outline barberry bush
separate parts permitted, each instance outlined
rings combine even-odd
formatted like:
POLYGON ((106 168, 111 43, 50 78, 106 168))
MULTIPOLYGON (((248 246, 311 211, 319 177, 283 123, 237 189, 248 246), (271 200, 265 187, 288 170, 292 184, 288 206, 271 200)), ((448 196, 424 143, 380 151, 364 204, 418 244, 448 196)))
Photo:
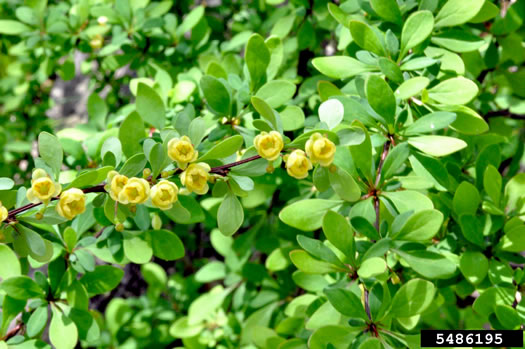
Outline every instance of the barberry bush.
POLYGON ((46 0, 0 1, 0 259, 1 348, 210 348, 326 349, 419 348, 420 329, 522 329, 525 322, 525 178, 524 169, 525 111, 525 1, 457 0, 265 0, 252 1, 46 0), (88 117, 70 121, 65 114, 51 119, 48 112, 62 102, 52 96, 56 87, 80 79, 86 81, 85 97, 77 102, 88 117))

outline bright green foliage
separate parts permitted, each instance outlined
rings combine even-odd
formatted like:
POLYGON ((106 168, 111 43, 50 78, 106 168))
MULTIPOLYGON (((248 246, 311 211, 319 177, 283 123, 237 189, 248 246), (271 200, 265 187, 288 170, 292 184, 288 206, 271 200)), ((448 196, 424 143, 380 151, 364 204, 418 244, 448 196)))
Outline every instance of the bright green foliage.
POLYGON ((421 329, 523 329, 525 322, 525 158, 525 65, 525 1, 465 0, 218 1, 126 0, 12 1, 0 2, 0 242, 0 348, 143 348, 344 349, 417 348, 421 329), (82 119, 65 120, 67 108, 58 108, 77 86, 85 86, 81 98, 71 97, 82 119))

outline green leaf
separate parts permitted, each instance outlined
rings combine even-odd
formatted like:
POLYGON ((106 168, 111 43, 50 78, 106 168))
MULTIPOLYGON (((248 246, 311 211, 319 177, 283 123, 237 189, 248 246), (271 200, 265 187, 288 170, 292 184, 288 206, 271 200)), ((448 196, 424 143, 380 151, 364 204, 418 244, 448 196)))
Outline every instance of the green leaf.
POLYGON ((525 250, 525 225, 519 225, 514 227, 507 231, 501 240, 499 247, 504 251, 515 252, 519 253, 525 250))
POLYGON ((481 200, 479 193, 476 187, 472 184, 468 182, 463 181, 457 188, 453 198, 453 209, 458 217, 462 215, 467 214, 475 215, 476 212, 481 200))
POLYGON ((367 130, 363 125, 358 122, 354 122, 355 126, 362 128, 364 132, 365 136, 365 140, 361 144, 349 146, 350 151, 353 159, 356 166, 361 172, 368 180, 370 182, 372 182, 374 174, 372 168, 372 145, 371 141, 370 136, 367 130))
POLYGON ((278 125, 276 117, 274 112, 272 108, 262 99, 256 96, 252 96, 254 97, 251 97, 251 102, 256 111, 273 126, 273 129, 278 130, 278 125))
POLYGON ((448 0, 438 13, 436 17, 436 27, 445 27, 456 26, 467 22, 473 18, 479 12, 483 5, 485 1, 477 0, 448 0))
POLYGON ((337 265, 343 268, 345 267, 332 250, 328 247, 324 245, 321 241, 307 237, 303 235, 297 235, 297 240, 300 246, 310 254, 314 257, 335 265, 337 265))
POLYGON ((32 279, 27 276, 17 276, 9 278, 3 280, 0 285, 0 289, 4 291, 11 297, 15 299, 22 300, 26 300, 32 298, 42 298, 45 296, 44 292, 40 286, 32 279))
POLYGON ((58 178, 62 164, 63 158, 63 152, 62 147, 57 137, 49 133, 45 132, 40 132, 38 139, 38 148, 40 156, 53 171, 57 180, 58 178))
POLYGON ((238 150, 239 150, 242 145, 244 141, 242 136, 236 135, 225 139, 218 144, 211 148, 210 150, 197 160, 198 161, 210 160, 214 159, 225 158, 233 154, 238 150))
POLYGON ((443 129, 450 125, 456 118, 456 114, 448 112, 436 112, 432 113, 429 113, 418 119, 407 127, 404 132, 408 136, 416 135, 423 133, 429 133, 443 129))
POLYGON ((216 261, 212 261, 204 266, 195 273, 195 281, 202 283, 206 283, 222 279, 226 277, 226 270, 227 272, 226 265, 222 262, 216 261))
POLYGON ((145 126, 143 120, 137 112, 132 112, 125 119, 120 126, 119 131, 118 137, 122 145, 122 149, 125 155, 129 158, 137 153, 141 152, 142 148, 140 142, 146 135, 145 131, 145 126))
POLYGON ((108 137, 104 142, 101 149, 101 159, 103 160, 103 164, 107 166, 111 166, 115 167, 119 165, 122 158, 122 147, 120 142, 118 138, 114 137, 108 137))
POLYGON ((147 85, 143 83, 139 83, 137 91, 136 104, 136 108, 138 113, 144 121, 155 127, 156 129, 160 130, 164 129, 166 116, 164 103, 161 98, 154 89, 147 85))
POLYGON ((348 257, 355 265, 355 253, 356 251, 354 239, 354 234, 348 221, 342 215, 330 210, 326 212, 323 218, 322 227, 324 233, 327 238, 334 246, 348 257))
POLYGON ((391 237, 395 239, 411 241, 420 241, 429 240, 437 234, 443 222, 444 217, 442 213, 436 210, 432 209, 430 210, 423 210, 415 213, 407 220, 399 232, 391 237))
POLYGON ((498 319, 503 326, 507 329, 515 329, 513 330, 519 329, 521 324, 522 324, 522 320, 518 311, 509 305, 499 304, 495 308, 495 313, 498 319))
POLYGON ((377 33, 367 24, 363 22, 355 20, 350 20, 349 27, 352 37, 357 45, 364 49, 372 52, 380 56, 384 56, 385 54, 381 41, 377 33))
POLYGON ((480 252, 476 251, 466 251, 460 256, 460 261, 459 268, 464 277, 471 283, 475 285, 479 284, 486 276, 488 271, 489 265, 487 258, 480 252))
POLYGON ((78 339, 78 330, 74 322, 70 318, 66 317, 64 313, 55 306, 51 306, 52 312, 52 319, 49 328, 49 339, 56 349, 72 349, 76 346, 78 339))
POLYGON ((21 273, 21 266, 19 260, 17 256, 8 246, 4 244, 0 244, 0 259, 2 262, 0 265, 0 278, 4 280, 11 277, 19 276, 21 273))
POLYGON ((14 181, 10 178, 4 177, 0 177, 0 190, 8 190, 12 189, 14 185, 14 181))
POLYGON ((393 81, 397 83, 402 83, 404 79, 401 71, 398 65, 390 59, 388 58, 383 57, 379 57, 378 61, 381 71, 385 76, 388 79, 393 81))
POLYGON ((453 276, 456 271, 456 264, 439 253, 425 250, 419 250, 407 251, 395 250, 407 263, 414 271, 429 279, 447 279, 453 276))
POLYGON ((122 269, 108 265, 101 265, 96 267, 94 271, 86 273, 80 280, 80 281, 85 287, 88 292, 92 295, 102 294, 112 290, 113 289, 118 286, 125 272, 122 269))
POLYGON ((494 166, 489 164, 486 168, 484 173, 483 182, 484 189, 485 191, 496 205, 499 206, 501 196, 502 182, 502 177, 498 170, 494 166))
POLYGON ((279 218, 285 223, 295 228, 305 231, 312 231, 321 227, 322 223, 322 219, 324 215, 328 210, 340 205, 343 202, 339 200, 310 199, 299 201, 285 207, 279 212, 279 218))
POLYGON ((296 90, 296 86, 292 82, 285 80, 274 80, 266 83, 257 91, 256 96, 266 101, 271 108, 277 108, 284 104, 292 99, 294 95, 296 90))
POLYGON ((500 12, 500 10, 498 6, 487 0, 488 1, 484 1, 482 6, 480 10, 474 17, 470 19, 469 23, 480 23, 487 22, 491 19, 497 16, 500 12))
POLYGON ((387 125, 393 125, 396 111, 396 101, 393 92, 388 84, 380 77, 376 75, 370 75, 366 83, 366 95, 369 103, 372 108, 375 111, 385 119, 387 125))
POLYGON ((123 165, 119 172, 122 176, 123 175, 130 177, 136 175, 143 170, 147 162, 147 160, 144 154, 143 153, 139 153, 130 157, 123 165))
POLYGON ((477 297, 472 306, 473 309, 478 315, 488 317, 492 313, 493 313, 498 305, 507 305, 512 304, 515 298, 516 289, 514 287, 492 286, 482 292, 478 298, 477 297))
POLYGON ((207 103, 211 110, 218 115, 222 115, 226 116, 230 115, 231 111, 231 100, 230 93, 227 88, 225 84, 220 80, 211 76, 207 75, 202 77, 200 81, 200 85, 207 103))
POLYGON ((338 126, 343 119, 344 113, 344 106, 339 100, 335 99, 329 99, 321 104, 318 111, 320 120, 328 125, 328 127, 331 131, 334 127, 338 126))
POLYGON ((483 227, 481 223, 475 215, 469 214, 464 214, 459 217, 459 222, 461 230, 465 239, 475 244, 480 247, 484 247, 483 227))
POLYGON ((398 5, 396 0, 370 0, 370 4, 375 12, 382 18, 387 21, 397 24, 401 24, 401 13, 398 5))
POLYGON ((456 120, 449 126, 458 132, 469 135, 475 135, 479 134, 484 133, 490 129, 486 121, 475 111, 465 106, 461 105, 441 105, 437 108, 444 111, 456 113, 456 120))
POLYGON ((125 256, 133 263, 138 264, 143 264, 148 263, 151 259, 153 255, 153 250, 149 243, 140 237, 136 236, 130 236, 123 239, 123 247, 125 256))
POLYGON ((408 158, 410 151, 407 143, 401 143, 392 148, 392 149, 388 154, 383 164, 383 169, 382 167, 381 175, 382 179, 388 179, 391 177, 402 168, 402 166, 408 158))
POLYGON ((190 139, 194 147, 197 147, 205 136, 206 134, 206 124, 205 120, 201 117, 197 117, 190 122, 188 129, 188 136, 190 139))
POLYGON ((234 234, 241 226, 244 220, 244 210, 240 202, 237 197, 232 193, 228 193, 220 205, 217 214, 217 222, 219 230, 226 236, 230 236, 234 234))
POLYGON ((425 10, 415 12, 410 15, 405 22, 402 30, 401 39, 401 52, 399 58, 400 61, 409 50, 423 42, 432 32, 434 25, 434 19, 432 13, 429 11, 425 10))
POLYGON ((29 318, 27 325, 27 333, 28 337, 34 337, 41 333, 47 323, 48 317, 48 311, 47 306, 41 306, 36 308, 29 318))
POLYGON ((393 297, 390 313, 392 316, 407 317, 423 313, 431 304, 436 290, 435 286, 431 282, 420 279, 411 279, 399 289, 393 297))
POLYGON ((389 199, 395 206, 399 213, 403 213, 409 211, 419 212, 420 211, 434 208, 431 200, 427 196, 420 193, 416 191, 408 190, 393 192, 383 192, 382 195, 389 199))
POLYGON ((372 240, 379 240, 381 237, 375 228, 366 218, 359 216, 355 216, 357 217, 352 217, 350 221, 354 229, 360 234, 372 240))
POLYGON ((290 258, 293 264, 300 270, 306 273, 317 274, 323 274, 328 273, 345 271, 345 269, 336 266, 336 265, 326 262, 318 260, 314 258, 305 251, 301 250, 295 250, 290 252, 290 258))
POLYGON ((354 202, 360 199, 361 195, 361 192, 359 187, 351 175, 349 175, 346 171, 339 167, 333 172, 329 170, 329 177, 330 183, 332 187, 338 196, 342 199, 349 202, 354 202))
POLYGON ((365 260, 360 266, 357 272, 360 278, 368 278, 377 277, 385 273, 387 269, 387 265, 384 258, 378 257, 373 257, 365 260))
POLYGON ((378 68, 361 62, 354 58, 346 56, 330 56, 326 57, 317 57, 312 60, 312 64, 318 71, 327 76, 332 78, 341 79, 349 78, 364 72, 369 72, 378 70, 378 68))
POLYGON ((159 143, 155 143, 151 149, 149 153, 149 161, 151 166, 152 172, 152 178, 156 178, 165 167, 166 165, 167 156, 166 151, 163 145, 159 143))
POLYGON ((434 36, 431 38, 431 42, 437 45, 447 49, 454 52, 458 52, 462 53, 475 51, 485 44, 484 40, 478 36, 462 30, 453 29, 434 36))
POLYGON ((460 139, 446 136, 427 135, 425 136, 413 137, 409 138, 408 143, 412 146, 426 154, 438 157, 445 156, 449 155, 462 149, 467 147, 467 143, 460 139))
POLYGON ((89 97, 87 103, 87 110, 89 118, 96 125, 101 128, 103 128, 105 124, 105 120, 109 110, 105 102, 98 94, 94 92, 89 97))
POLYGON ((448 105, 468 104, 478 93, 478 87, 472 80, 462 77, 456 77, 444 81, 428 90, 428 97, 436 101, 448 105))
POLYGON ((2 19, 4 20, 0 20, 0 34, 9 35, 19 35, 25 32, 27 32, 31 30, 32 29, 28 26, 20 22, 14 20, 2 19))
POLYGON ((260 35, 255 33, 250 38, 246 46, 245 57, 246 64, 250 75, 251 85, 251 90, 256 91, 264 82, 266 78, 266 70, 270 62, 270 52, 264 41, 263 37, 260 35))
POLYGON ((299 129, 304 126, 305 118, 304 112, 300 107, 293 105, 288 105, 280 113, 283 129, 285 131, 293 131, 299 129))
POLYGON ((166 230, 153 230, 149 232, 149 237, 153 251, 153 253, 156 257, 166 261, 170 261, 182 258, 185 254, 184 246, 182 242, 178 236, 174 233, 170 231, 166 230))
POLYGON ((203 17, 205 13, 205 8, 202 6, 197 6, 189 12, 180 25, 176 31, 176 36, 181 37, 187 32, 191 30, 196 27, 203 17))
POLYGON ((324 293, 325 293, 329 301, 334 308, 342 314, 354 318, 361 318, 365 320, 369 320, 367 314, 359 297, 349 290, 341 288, 337 288, 333 287, 324 289, 324 293))
POLYGON ((408 99, 421 93, 422 90, 427 87, 430 82, 428 78, 421 76, 415 77, 405 81, 397 88, 395 92, 395 96, 402 99, 408 99))

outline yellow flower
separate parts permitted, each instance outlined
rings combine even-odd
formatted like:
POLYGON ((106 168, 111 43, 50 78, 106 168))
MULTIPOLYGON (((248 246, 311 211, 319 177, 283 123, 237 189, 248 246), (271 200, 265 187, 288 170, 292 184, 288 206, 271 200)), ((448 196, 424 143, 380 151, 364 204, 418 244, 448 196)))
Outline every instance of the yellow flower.
POLYGON ((196 161, 198 155, 198 151, 196 151, 191 143, 191 141, 188 136, 183 136, 180 138, 175 138, 171 139, 168 143, 168 155, 172 160, 177 162, 178 168, 185 169, 189 163, 196 161))
POLYGON ((150 195, 152 204, 157 207, 163 210, 167 210, 172 207, 173 203, 177 201, 178 187, 174 183, 167 180, 161 180, 155 185, 151 189, 150 195))
POLYGON ((272 161, 278 158, 282 149, 283 149, 284 145, 282 137, 280 133, 276 131, 271 131, 268 133, 263 131, 258 135, 254 139, 254 144, 257 151, 260 156, 265 159, 272 161))
POLYGON ((7 208, 3 206, 1 200, 0 202, 0 222, 3 222, 8 216, 8 212, 7 208))
POLYGON ((107 182, 108 184, 105 188, 109 193, 111 197, 114 201, 118 201, 118 198, 119 194, 127 183, 128 183, 128 177, 118 174, 118 172, 114 171, 110 171, 108 174, 107 178, 107 182))
POLYGON ((61 194, 60 199, 56 207, 56 211, 57 211, 59 215, 69 220, 73 219, 76 216, 83 213, 86 209, 85 204, 85 195, 83 191, 77 188, 72 188, 65 191, 61 194))
POLYGON ((313 164, 320 163, 321 166, 326 167, 330 166, 333 162, 336 150, 335 144, 327 138, 323 136, 319 133, 314 133, 306 143, 305 148, 307 154, 310 158, 313 164))
POLYGON ((209 190, 209 186, 207 182, 209 177, 209 172, 211 169, 209 165, 201 162, 201 163, 190 164, 186 170, 181 174, 181 181, 183 185, 187 188, 189 192, 194 192, 201 195, 205 194, 209 190))
POLYGON ((44 169, 36 169, 32 175, 31 188, 27 190, 26 196, 29 201, 33 203, 48 203, 52 197, 59 195, 61 191, 61 185, 58 183, 53 181, 44 169))
POLYGON ((129 179, 118 195, 118 201, 123 204, 139 204, 144 203, 148 199, 150 191, 150 187, 148 182, 144 179, 134 177, 129 179))
POLYGON ((310 160, 306 156, 305 152, 301 150, 295 150, 286 158, 286 166, 288 174, 293 177, 298 179, 302 179, 308 177, 308 171, 312 169, 312 164, 310 160))

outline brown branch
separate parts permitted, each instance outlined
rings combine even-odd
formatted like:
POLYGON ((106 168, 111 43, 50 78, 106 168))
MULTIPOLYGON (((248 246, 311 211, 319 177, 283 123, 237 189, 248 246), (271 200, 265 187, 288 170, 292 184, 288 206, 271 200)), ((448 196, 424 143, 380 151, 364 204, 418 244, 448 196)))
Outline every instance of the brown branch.
POLYGON ((525 115, 523 114, 519 114, 513 113, 508 109, 502 109, 504 110, 491 111, 487 113, 483 116, 487 119, 493 117, 507 117, 511 119, 521 120, 525 120, 525 115))
POLYGON ((19 332, 23 331, 24 324, 23 323, 19 323, 9 331, 2 339, 4 341, 6 341, 15 336, 19 334, 19 332))
POLYGON ((261 158, 261 156, 257 155, 250 157, 239 161, 224 165, 211 168, 210 173, 213 173, 222 175, 227 174, 229 170, 233 167, 241 165, 261 158))
POLYGON ((391 141, 387 140, 384 145, 383 149, 378 166, 376 174, 375 182, 374 187, 371 192, 374 199, 374 207, 376 215, 376 220, 374 226, 379 234, 380 220, 380 212, 379 191, 378 187, 379 187, 384 162, 388 154, 390 147, 391 141))

